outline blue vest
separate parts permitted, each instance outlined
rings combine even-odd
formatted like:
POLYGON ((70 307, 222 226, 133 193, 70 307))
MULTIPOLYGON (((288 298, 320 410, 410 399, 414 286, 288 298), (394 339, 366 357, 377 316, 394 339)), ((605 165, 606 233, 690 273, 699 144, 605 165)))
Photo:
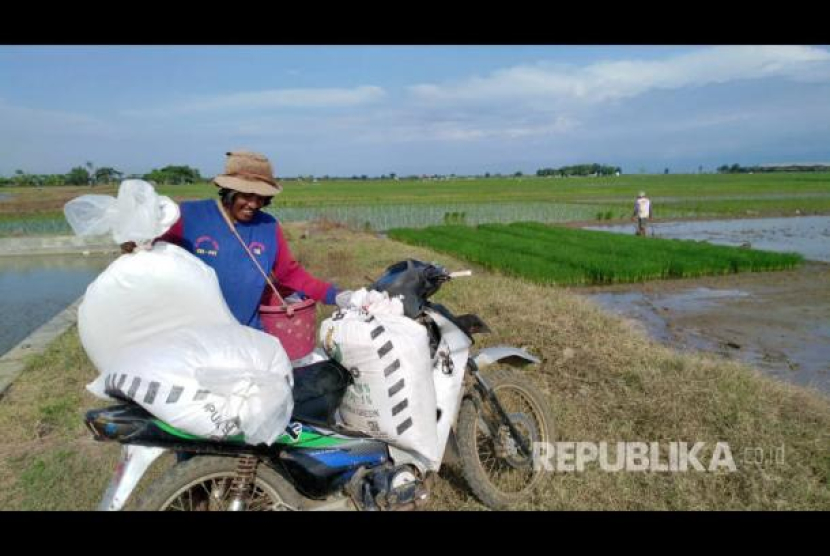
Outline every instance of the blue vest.
MULTIPOLYGON (((214 200, 181 202, 180 206, 183 224, 183 247, 192 253, 214 269, 224 297, 231 311, 240 323, 262 330, 258 309, 266 281, 240 243, 230 230, 214 200)), ((236 229, 265 272, 270 274, 276 260, 278 247, 276 238, 277 220, 270 215, 258 210, 251 222, 236 222, 236 229)))

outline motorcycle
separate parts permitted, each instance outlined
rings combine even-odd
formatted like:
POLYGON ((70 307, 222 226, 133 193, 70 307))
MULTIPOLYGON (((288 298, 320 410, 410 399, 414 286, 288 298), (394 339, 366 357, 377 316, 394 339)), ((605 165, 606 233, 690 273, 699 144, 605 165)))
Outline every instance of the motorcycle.
MULTIPOLYGON (((197 437, 176 429, 127 399, 119 405, 88 411, 84 420, 96 440, 120 442, 123 452, 98 510, 123 510, 143 476, 158 458, 172 450, 180 460, 148 487, 135 506, 140 510, 190 511, 325 510, 408 510, 423 507, 438 470, 428 470, 418 455, 367 435, 349 430, 336 420, 337 409, 352 375, 334 359, 320 357, 321 361, 294 365, 294 409, 290 425, 272 445, 249 445, 240 436, 217 439, 197 437)), ((540 361, 522 349, 507 346, 485 348, 472 355, 473 335, 491 331, 476 314, 455 315, 443 305, 429 301, 442 285, 469 272, 451 273, 438 265, 409 260, 391 265, 370 288, 402 297, 405 315, 427 327, 437 401, 437 428, 444 464, 456 463, 468 487, 480 501, 492 509, 504 509, 528 500, 542 478, 542 469, 533 462, 533 445, 552 442, 553 429, 548 407, 538 388, 513 368, 540 361)))

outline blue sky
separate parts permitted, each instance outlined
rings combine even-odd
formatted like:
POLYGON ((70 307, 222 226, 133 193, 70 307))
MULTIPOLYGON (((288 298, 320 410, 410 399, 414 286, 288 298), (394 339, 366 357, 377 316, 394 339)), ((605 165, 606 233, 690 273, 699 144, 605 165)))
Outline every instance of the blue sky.
POLYGON ((245 149, 262 152, 272 159, 278 176, 313 175, 534 172, 539 168, 590 162, 618 165, 626 172, 696 171, 734 163, 830 162, 830 49, 826 46, 488 46, 0 46, 0 174, 8 176, 18 169, 31 173, 59 173, 88 161, 134 174, 171 164, 189 164, 209 176, 221 171, 226 150, 245 149))

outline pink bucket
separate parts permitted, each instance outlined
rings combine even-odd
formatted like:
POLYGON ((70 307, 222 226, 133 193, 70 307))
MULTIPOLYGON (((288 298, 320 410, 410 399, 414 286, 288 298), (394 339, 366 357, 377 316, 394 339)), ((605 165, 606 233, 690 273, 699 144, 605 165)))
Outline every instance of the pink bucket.
POLYGON ((294 314, 290 314, 283 305, 260 305, 259 312, 264 331, 278 338, 291 360, 299 359, 309 354, 314 349, 316 342, 316 302, 312 299, 307 299, 301 302, 289 305, 294 314))

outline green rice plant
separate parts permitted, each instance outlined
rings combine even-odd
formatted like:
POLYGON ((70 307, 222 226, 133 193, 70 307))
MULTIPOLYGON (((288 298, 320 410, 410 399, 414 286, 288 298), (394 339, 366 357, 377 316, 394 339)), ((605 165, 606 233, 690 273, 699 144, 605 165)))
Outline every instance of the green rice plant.
POLYGON ((52 216, 46 217, 35 215, 22 217, 14 216, 6 216, 0 217, 0 237, 44 236, 47 235, 66 235, 72 233, 71 229, 63 216, 52 216))
POLYGON ((673 278, 684 278, 749 271, 790 269, 803 261, 801 255, 751 250, 692 241, 634 237, 595 231, 546 226, 538 223, 523 222, 511 224, 485 224, 474 227, 448 226, 419 229, 397 229, 389 231, 389 236, 400 241, 428 247, 462 257, 482 266, 543 283, 577 285, 607 284, 673 278))

